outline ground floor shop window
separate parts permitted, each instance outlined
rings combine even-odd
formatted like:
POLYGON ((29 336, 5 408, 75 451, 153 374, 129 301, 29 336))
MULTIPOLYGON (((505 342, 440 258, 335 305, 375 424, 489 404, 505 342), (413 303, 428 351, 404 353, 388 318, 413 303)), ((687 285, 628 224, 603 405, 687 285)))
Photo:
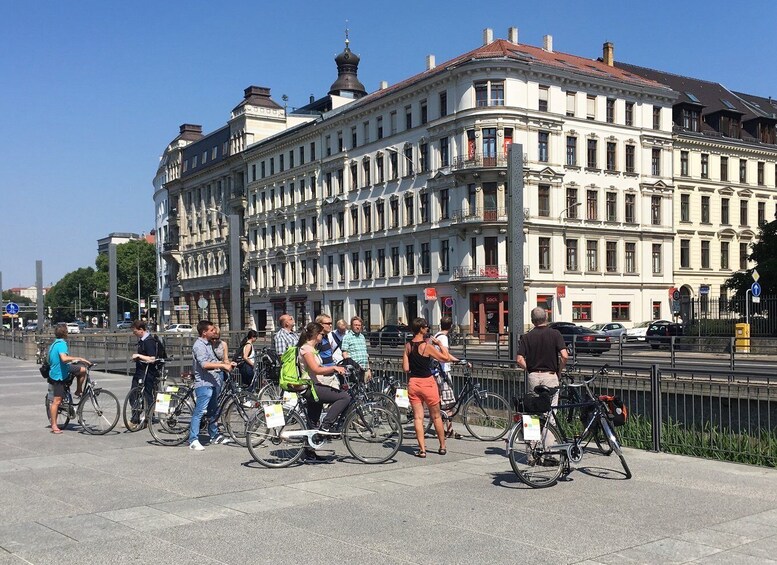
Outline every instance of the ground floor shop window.
POLYGON ((553 322, 553 307, 554 295, 537 295, 537 306, 545 309, 547 314, 548 322, 553 322))
POLYGON ((661 319, 661 302, 659 301, 654 301, 652 304, 652 316, 654 320, 658 320, 661 319))
POLYGON ((630 321, 630 303, 626 302, 613 302, 611 310, 612 314, 611 317, 612 321, 630 321))
POLYGON ((592 302, 573 302, 572 307, 572 317, 573 321, 590 321, 592 318, 592 302))

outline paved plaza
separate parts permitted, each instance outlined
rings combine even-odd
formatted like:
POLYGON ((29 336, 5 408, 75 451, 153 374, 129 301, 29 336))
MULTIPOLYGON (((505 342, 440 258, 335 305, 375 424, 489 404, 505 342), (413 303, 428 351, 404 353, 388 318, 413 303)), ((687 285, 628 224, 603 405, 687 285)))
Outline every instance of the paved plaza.
MULTIPOLYGON (((417 563, 777 563, 777 471, 773 470, 634 450, 625 452, 635 478, 624 481, 617 458, 587 454, 568 480, 548 489, 530 490, 517 481, 504 454, 503 442, 483 443, 472 439, 450 440, 447 456, 437 455, 433 440, 427 460, 413 458, 414 438, 407 439, 395 462, 373 467, 352 461, 340 442, 327 462, 271 471, 254 463, 246 449, 235 446, 211 446, 202 452, 152 445, 149 432, 127 433, 120 422, 115 432, 99 438, 82 434, 74 423, 59 437, 48 432, 43 403, 46 386, 34 364, 0 356, 0 565, 30 563, 417 563)), ((127 376, 93 373, 100 385, 124 399, 130 382, 127 376)))

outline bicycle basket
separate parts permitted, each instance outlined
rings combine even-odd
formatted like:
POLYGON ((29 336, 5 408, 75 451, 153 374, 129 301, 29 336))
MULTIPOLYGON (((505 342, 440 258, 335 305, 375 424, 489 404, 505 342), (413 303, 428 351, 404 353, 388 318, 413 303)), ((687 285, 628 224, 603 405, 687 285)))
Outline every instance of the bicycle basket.
POLYGON ((552 397, 548 395, 539 395, 535 393, 528 393, 523 396, 522 402, 524 413, 533 414, 542 414, 550 411, 552 397))

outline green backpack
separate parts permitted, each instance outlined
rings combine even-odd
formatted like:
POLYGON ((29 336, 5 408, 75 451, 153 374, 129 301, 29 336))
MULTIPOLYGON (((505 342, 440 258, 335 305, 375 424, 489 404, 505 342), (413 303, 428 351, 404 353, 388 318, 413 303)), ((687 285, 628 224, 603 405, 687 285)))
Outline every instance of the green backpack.
MULTIPOLYGON (((298 346, 289 346, 281 357, 280 379, 279 384, 281 389, 286 391, 299 392, 301 388, 311 385, 312 382, 307 373, 302 371, 297 361, 298 353, 298 346)), ((313 396, 317 401, 317 396, 313 387, 313 396)))

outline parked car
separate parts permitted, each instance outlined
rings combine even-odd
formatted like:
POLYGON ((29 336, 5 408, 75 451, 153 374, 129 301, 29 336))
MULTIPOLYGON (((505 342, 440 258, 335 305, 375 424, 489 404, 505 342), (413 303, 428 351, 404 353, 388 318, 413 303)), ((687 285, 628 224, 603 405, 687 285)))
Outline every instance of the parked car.
POLYGON ((574 346, 577 353, 590 353, 597 356, 611 349, 611 338, 604 333, 595 331, 591 329, 566 322, 557 322, 549 324, 549 327, 556 329, 561 333, 564 338, 566 344, 571 345, 574 341, 574 346))
POLYGON ((590 329, 601 332, 613 338, 618 338, 626 332, 626 328, 623 324, 615 322, 609 323, 603 323, 593 324, 590 329))
POLYGON ((175 324, 168 325, 165 329, 165 333, 192 333, 193 329, 192 325, 188 324, 179 323, 175 324))
POLYGON ((68 334, 80 334, 81 332, 81 327, 78 323, 74 322, 71 322, 66 324, 68 334))
POLYGON ((639 323, 632 327, 627 329, 625 333, 625 339, 627 342, 636 341, 645 341, 645 336, 649 326, 654 323, 669 323, 669 321, 663 320, 652 320, 639 323))
POLYGON ((384 346, 395 347, 399 346, 412 339, 412 334, 409 327, 405 325, 389 325, 383 326, 380 330, 368 333, 369 344, 372 347, 384 346))
POLYGON ((29 332, 33 332, 37 331, 37 323, 30 322, 32 323, 28 323, 24 328, 24 331, 29 332))
POLYGON ((116 329, 119 330, 124 330, 131 329, 132 325, 133 322, 129 321, 121 321, 116 324, 116 329))
POLYGON ((665 345, 669 346, 671 341, 671 337, 676 336, 681 336, 684 334, 683 325, 679 323, 674 323, 663 320, 652 322, 647 329, 645 338, 647 343, 649 343, 653 349, 658 349, 661 345, 665 345))

